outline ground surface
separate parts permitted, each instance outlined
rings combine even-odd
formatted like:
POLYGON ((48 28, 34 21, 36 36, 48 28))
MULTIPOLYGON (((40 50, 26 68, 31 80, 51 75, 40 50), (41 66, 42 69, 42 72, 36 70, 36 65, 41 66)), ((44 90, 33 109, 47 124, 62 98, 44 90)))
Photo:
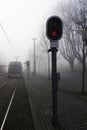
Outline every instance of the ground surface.
MULTIPOLYGON (((61 129, 64 130, 86 130, 87 128, 87 93, 86 95, 87 89, 87 82, 86 80, 87 76, 86 74, 85 81, 85 93, 83 97, 82 92, 82 74, 80 73, 75 72, 71 73, 62 73, 61 76, 61 80, 59 81, 58 98, 58 109, 59 121, 61 125, 61 129)), ((54 128, 51 123, 52 115, 52 93, 51 80, 50 80, 46 77, 36 76, 38 77, 30 77, 30 78, 26 80, 27 88, 29 94, 29 98, 31 106, 33 116, 36 129, 37 130, 56 130, 54 129, 59 130, 58 128, 54 128)))

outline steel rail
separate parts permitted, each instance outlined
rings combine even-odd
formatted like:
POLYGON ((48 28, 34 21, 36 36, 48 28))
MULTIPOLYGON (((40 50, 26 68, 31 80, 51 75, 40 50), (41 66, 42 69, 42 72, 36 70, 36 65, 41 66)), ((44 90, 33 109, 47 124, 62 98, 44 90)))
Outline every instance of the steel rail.
POLYGON ((12 103, 15 95, 16 89, 17 88, 16 86, 12 94, 8 107, 5 115, 1 126, 0 130, 3 130, 7 117, 12 103))
POLYGON ((9 81, 4 82, 1 86, 0 84, 0 88, 7 84, 9 81))

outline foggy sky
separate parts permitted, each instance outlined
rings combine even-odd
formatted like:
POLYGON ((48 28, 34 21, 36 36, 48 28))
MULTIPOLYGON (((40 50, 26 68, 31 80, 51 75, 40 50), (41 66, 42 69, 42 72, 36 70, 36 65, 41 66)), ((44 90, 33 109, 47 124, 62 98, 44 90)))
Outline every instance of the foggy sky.
POLYGON ((15 57, 19 57, 19 60, 21 60, 25 61, 28 54, 28 50, 30 49, 33 50, 33 42, 32 38, 35 37, 37 37, 37 42, 38 44, 39 35, 38 37, 38 32, 40 28, 40 24, 43 20, 45 16, 49 11, 51 9, 58 3, 58 0, 22 0, 0 0, 0 22, 4 28, 9 39, 9 43, 3 31, 0 26, 0 53, 1 57, 0 58, 3 63, 5 63, 11 60, 15 60, 15 57))

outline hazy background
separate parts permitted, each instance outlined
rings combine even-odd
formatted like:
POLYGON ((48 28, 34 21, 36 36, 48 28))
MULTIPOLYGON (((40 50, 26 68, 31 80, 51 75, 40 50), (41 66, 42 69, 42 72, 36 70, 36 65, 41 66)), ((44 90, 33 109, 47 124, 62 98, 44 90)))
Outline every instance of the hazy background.
MULTIPOLYGON (((82 36, 81 27, 79 24, 79 19, 83 20, 83 14, 79 14, 81 9, 83 13, 84 11, 84 5, 86 10, 86 4, 83 3, 84 2, 86 3, 86 0, 57 0, 28 0, 0 0, 0 65, 7 65, 11 61, 18 60, 22 62, 24 64, 28 59, 30 62, 31 71, 33 71, 33 67, 34 57, 33 59, 34 50, 33 48, 34 42, 32 38, 36 38, 35 43, 35 49, 36 71, 39 73, 48 73, 48 71, 49 67, 51 72, 51 57, 50 53, 48 58, 47 50, 51 47, 49 41, 46 37, 45 33, 46 25, 47 18, 53 15, 57 15, 61 17, 63 19, 64 25, 64 29, 63 38, 62 42, 61 40, 58 42, 63 44, 60 44, 60 50, 57 54, 58 64, 58 70, 61 71, 65 68, 65 70, 72 70, 72 65, 77 64, 77 63, 82 66, 82 36), (74 37, 72 38, 71 36, 73 33, 74 37), (75 30, 77 29, 76 33, 76 35, 74 30, 75 30), (78 32, 78 29, 80 29, 80 32, 78 32), (73 47, 75 49, 72 51, 73 47), (77 19, 77 23, 75 23, 76 21, 77 19), (78 28, 77 28, 77 24, 78 24, 78 28), (72 28, 71 30, 69 29, 72 28), (48 62, 49 59, 49 64, 48 62)), ((81 24, 84 24, 84 20, 83 23, 81 24)), ((86 51, 87 53, 87 48, 86 51)))
POLYGON ((5 63, 11 60, 12 60, 16 59, 13 57, 18 57, 20 61, 25 61, 28 54, 28 50, 32 50, 33 48, 33 42, 32 38, 35 37, 37 37, 37 43, 39 39, 39 38, 38 34, 40 29, 40 25, 48 12, 56 5, 57 0, 51 0, 53 1, 47 0, 0 0, 0 22, 4 29, 10 41, 10 44, 8 41, 0 25, 0 58, 1 62, 5 63))

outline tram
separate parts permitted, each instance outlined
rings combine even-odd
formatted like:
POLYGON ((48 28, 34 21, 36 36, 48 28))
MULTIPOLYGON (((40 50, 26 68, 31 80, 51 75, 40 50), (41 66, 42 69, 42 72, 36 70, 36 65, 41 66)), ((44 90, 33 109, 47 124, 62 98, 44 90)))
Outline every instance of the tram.
POLYGON ((8 77, 11 78, 22 78, 23 77, 22 64, 20 61, 12 61, 14 62, 10 62, 8 68, 8 77))

